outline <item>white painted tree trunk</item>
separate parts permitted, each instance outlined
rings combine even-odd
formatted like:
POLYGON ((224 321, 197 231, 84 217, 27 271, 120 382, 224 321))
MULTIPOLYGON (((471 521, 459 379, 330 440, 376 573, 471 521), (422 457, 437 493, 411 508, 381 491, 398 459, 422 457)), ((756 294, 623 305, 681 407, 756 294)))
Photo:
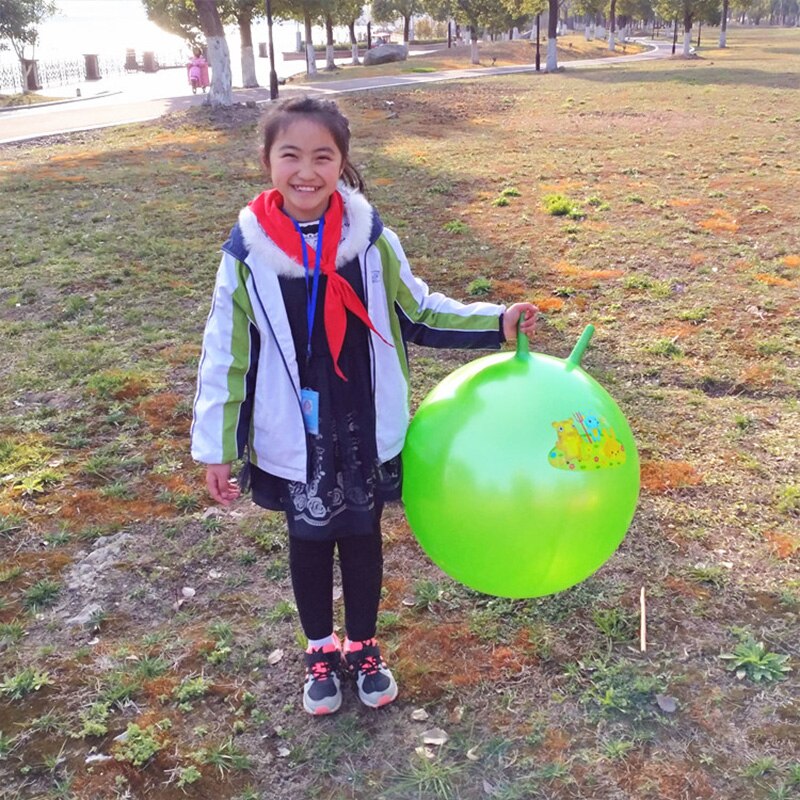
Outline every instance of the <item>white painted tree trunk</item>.
POLYGON ((326 45, 326 70, 330 71, 334 71, 336 69, 335 60, 335 53, 333 45, 326 45))
POLYGON ((470 44, 471 48, 471 63, 475 65, 480 64, 479 57, 479 53, 478 42, 477 38, 473 38, 470 44))
POLYGON ((557 38, 548 38, 547 48, 546 69, 549 72, 553 72, 557 70, 557 38))
POLYGON ((726 48, 727 44, 726 45, 727 39, 727 32, 725 28, 720 29, 719 42, 719 48, 722 49, 726 48))
POLYGON ((307 75, 317 75, 316 60, 316 54, 314 48, 313 43, 307 41, 306 47, 307 69, 307 75))
POLYGON ((254 52, 254 48, 251 46, 241 48, 241 62, 243 87, 247 88, 252 87, 256 87, 259 85, 257 81, 254 52))
POLYGON ((614 31, 610 31, 608 41, 608 47, 611 52, 615 51, 616 43, 616 35, 614 31))
POLYGON ((684 30, 683 51, 683 56, 688 57, 691 53, 691 30, 684 30))
POLYGON ((592 39, 591 27, 587 24, 584 29, 585 40, 587 41, 591 41, 592 39))
POLYGON ((352 62, 351 60, 352 65, 360 65, 359 54, 359 48, 357 44, 353 44, 352 47, 352 62))
POLYGON ((233 102, 232 91, 232 78, 229 49, 226 40, 224 36, 207 36, 209 63, 212 75, 210 90, 208 97, 208 103, 212 106, 231 106, 233 102))

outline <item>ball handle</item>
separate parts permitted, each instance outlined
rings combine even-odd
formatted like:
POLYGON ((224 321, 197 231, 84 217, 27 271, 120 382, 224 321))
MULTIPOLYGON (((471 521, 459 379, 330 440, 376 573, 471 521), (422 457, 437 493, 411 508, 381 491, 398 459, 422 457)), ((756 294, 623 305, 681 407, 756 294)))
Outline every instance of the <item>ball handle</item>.
MULTIPOLYGON (((595 329, 593 325, 589 324, 583 332, 566 361, 569 367, 573 367, 580 366, 580 362, 589 343, 594 333, 595 329)), ((522 333, 521 328, 522 316, 520 316, 517 325, 516 358, 521 361, 525 361, 530 358, 530 348, 528 336, 522 333)))
POLYGON ((568 366, 573 367, 580 366, 580 362, 592 336, 595 330, 593 325, 589 324, 584 330, 578 341, 572 351, 567 360, 568 366))
POLYGON ((523 315, 521 314, 518 320, 517 325, 516 351, 515 358, 524 362, 530 358, 529 345, 529 340, 527 335, 523 334, 521 330, 523 315))

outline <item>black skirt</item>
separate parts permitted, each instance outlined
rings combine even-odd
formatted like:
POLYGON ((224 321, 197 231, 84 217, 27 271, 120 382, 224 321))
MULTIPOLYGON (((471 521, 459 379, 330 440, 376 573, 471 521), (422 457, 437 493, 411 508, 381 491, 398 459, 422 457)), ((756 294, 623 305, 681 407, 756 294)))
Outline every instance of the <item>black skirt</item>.
MULTIPOLYGON (((400 456, 382 464, 378 462, 375 438, 375 418, 371 378, 369 329, 355 316, 348 313, 347 327, 339 365, 347 380, 343 380, 335 373, 324 327, 323 309, 327 280, 324 275, 320 277, 318 302, 313 326, 311 355, 307 358, 306 286, 304 279, 280 277, 279 281, 298 358, 301 386, 319 392, 319 434, 306 433, 308 458, 306 482, 287 481, 251 465, 252 500, 263 508, 285 511, 290 535, 298 538, 322 540, 348 535, 371 535, 377 529, 384 502, 400 499, 402 478, 400 456)), ((339 270, 363 301, 364 293, 358 260, 354 260, 339 270)))

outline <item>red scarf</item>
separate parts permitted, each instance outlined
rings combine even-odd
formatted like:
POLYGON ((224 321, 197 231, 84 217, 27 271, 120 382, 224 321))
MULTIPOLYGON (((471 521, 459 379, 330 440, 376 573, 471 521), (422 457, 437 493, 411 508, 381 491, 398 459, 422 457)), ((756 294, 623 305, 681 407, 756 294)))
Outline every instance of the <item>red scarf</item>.
MULTIPOLYGON (((341 237, 343 213, 343 201, 339 192, 335 191, 331 196, 329 206, 324 216, 324 234, 320 265, 321 273, 327 277, 327 286, 324 299, 324 326, 336 374, 343 380, 347 380, 338 363, 342 348, 347 324, 347 310, 355 315, 387 344, 386 340, 375 328, 364 305, 351 285, 336 270, 336 258, 341 237)), ((315 252, 297 231, 290 217, 282 211, 283 197, 277 189, 261 192, 249 205, 266 234, 280 249, 299 264, 304 264, 302 247, 306 247, 308 264, 314 264, 315 252)))

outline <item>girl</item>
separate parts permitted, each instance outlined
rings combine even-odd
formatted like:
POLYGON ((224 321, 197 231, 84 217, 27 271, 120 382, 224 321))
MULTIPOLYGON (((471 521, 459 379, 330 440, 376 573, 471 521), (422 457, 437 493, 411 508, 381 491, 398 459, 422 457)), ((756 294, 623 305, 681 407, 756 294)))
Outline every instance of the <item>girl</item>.
POLYGON ((214 500, 228 506, 245 487, 231 479, 231 462, 244 456, 254 502, 264 508, 285 511, 288 526, 290 573, 300 620, 308 641, 303 706, 311 714, 331 714, 341 706, 340 666, 355 680, 361 702, 376 709, 397 697, 396 682, 382 658, 375 637, 383 567, 380 522, 384 502, 400 498, 401 471, 400 456, 409 419, 407 341, 438 347, 498 348, 503 340, 515 340, 517 323, 528 336, 534 331, 536 308, 527 302, 504 307, 486 303, 462 304, 434 292, 413 275, 396 235, 386 227, 364 196, 362 178, 349 159, 350 126, 334 102, 299 97, 277 105, 265 119, 261 157, 273 185, 244 208, 225 245, 203 342, 192 430, 192 457, 207 465, 207 487, 214 500), (335 549, 339 557, 344 598, 346 639, 342 645, 333 630, 333 566, 335 549))
POLYGON ((189 61, 187 66, 188 72, 189 82, 192 88, 193 94, 196 94, 197 88, 201 88, 204 94, 209 84, 208 75, 208 64, 199 47, 193 49, 193 56, 189 61))

